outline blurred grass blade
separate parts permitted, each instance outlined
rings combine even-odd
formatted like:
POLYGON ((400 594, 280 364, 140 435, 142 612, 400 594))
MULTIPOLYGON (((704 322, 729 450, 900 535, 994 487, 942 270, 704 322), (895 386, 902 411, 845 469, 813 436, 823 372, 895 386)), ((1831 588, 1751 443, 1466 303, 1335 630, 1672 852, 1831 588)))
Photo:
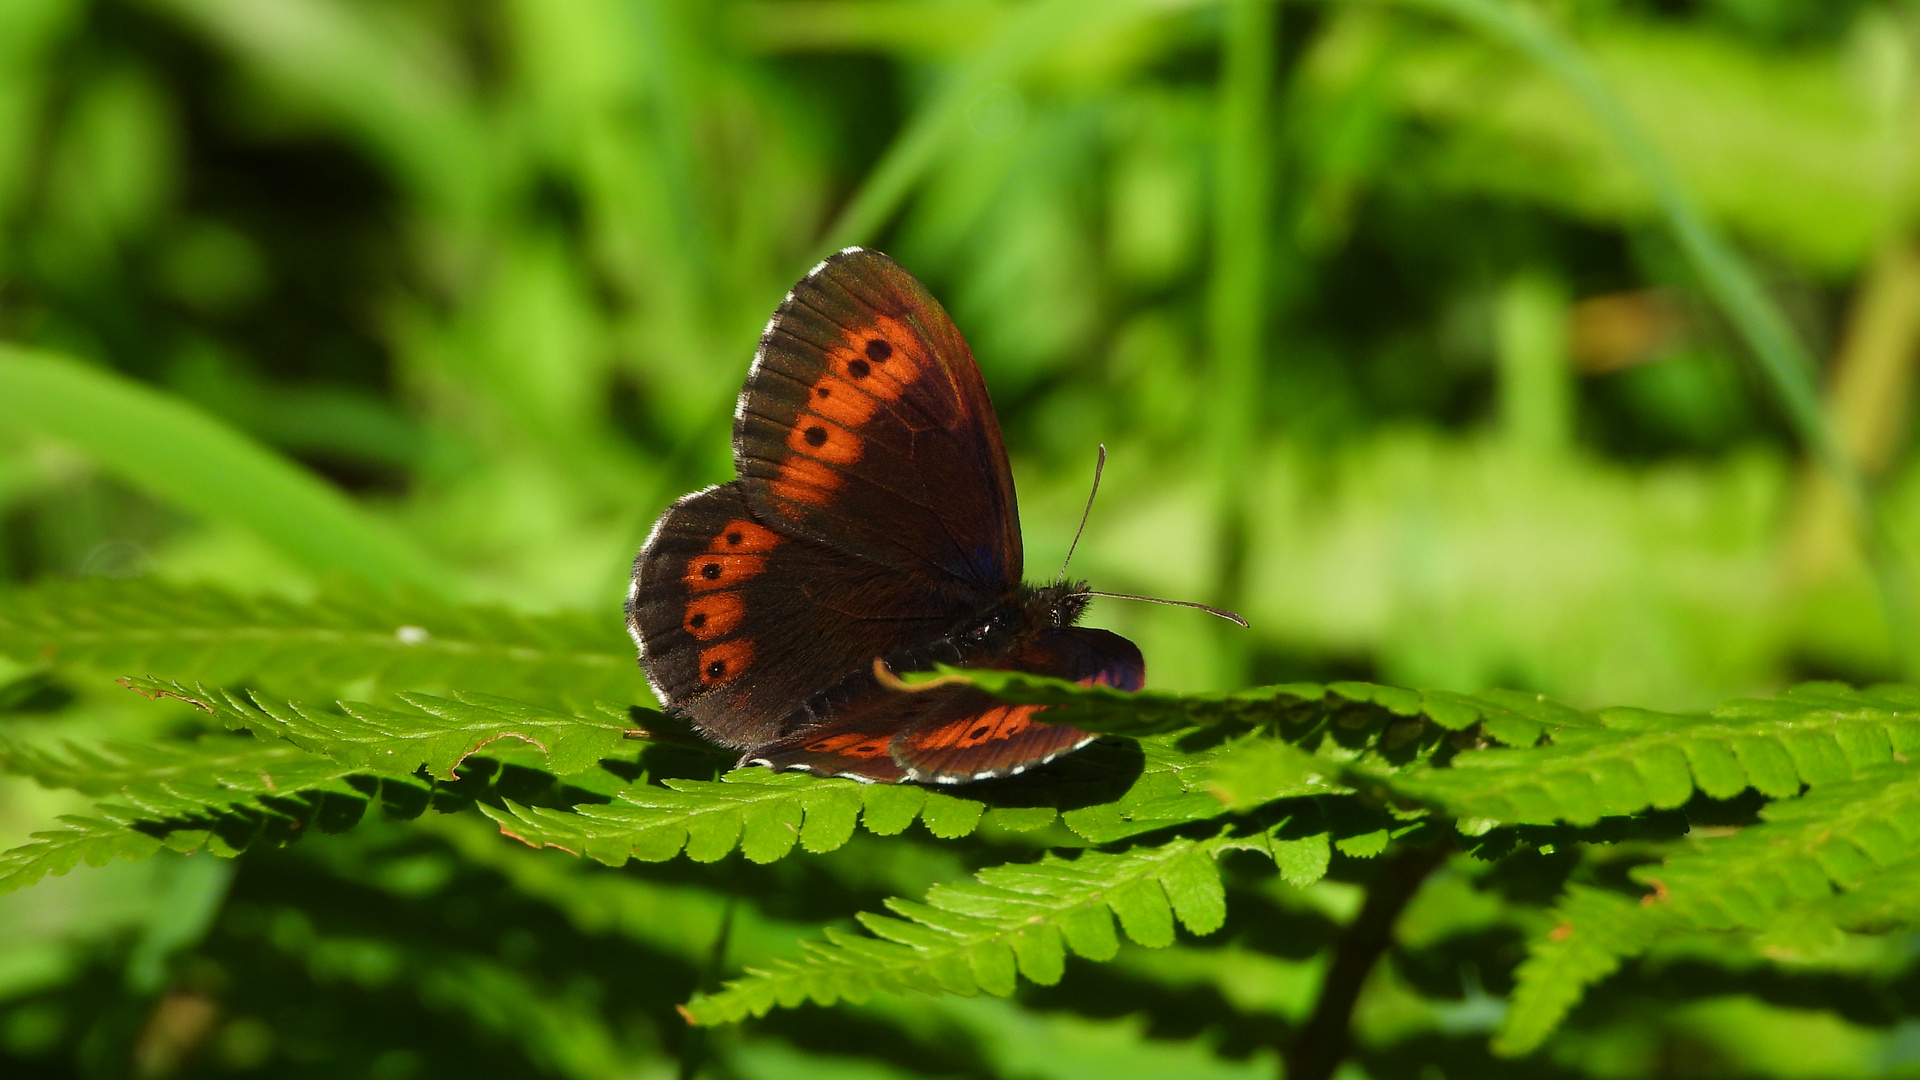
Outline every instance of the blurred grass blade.
POLYGON ((1590 111, 1654 195, 1669 229, 1716 303, 1753 352, 1791 424, 1808 448, 1834 475, 1863 518, 1868 508, 1859 470, 1847 456, 1821 408, 1813 358, 1750 268, 1701 210, 1693 196, 1584 54, 1532 11, 1508 0, 1397 0, 1404 6, 1450 17, 1514 47, 1564 83, 1590 111))
POLYGON ((452 590, 451 578, 403 538, 364 513, 336 489, 189 404, 106 371, 59 354, 0 344, 0 422, 66 440, 149 493, 206 517, 228 521, 253 532, 293 558, 319 572, 344 572, 382 584, 406 582, 446 592, 452 590))

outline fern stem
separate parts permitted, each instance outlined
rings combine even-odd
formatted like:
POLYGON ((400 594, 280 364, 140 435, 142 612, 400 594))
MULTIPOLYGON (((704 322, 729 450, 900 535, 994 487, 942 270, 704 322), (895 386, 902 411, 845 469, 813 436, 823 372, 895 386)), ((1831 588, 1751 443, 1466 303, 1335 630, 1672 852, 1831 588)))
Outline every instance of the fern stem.
POLYGON ((1384 859, 1369 887, 1361 910, 1341 934, 1314 1009, 1285 1052, 1285 1077, 1289 1080, 1330 1080, 1349 1051, 1351 1016, 1369 973, 1390 945, 1396 921, 1428 876, 1444 862, 1451 850, 1447 844, 1402 849, 1384 859))

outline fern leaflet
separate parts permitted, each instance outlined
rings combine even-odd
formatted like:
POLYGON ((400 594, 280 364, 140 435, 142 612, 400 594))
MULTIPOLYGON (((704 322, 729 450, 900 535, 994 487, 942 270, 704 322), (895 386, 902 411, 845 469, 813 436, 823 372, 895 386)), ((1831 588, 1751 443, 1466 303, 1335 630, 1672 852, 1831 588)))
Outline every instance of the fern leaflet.
POLYGON ((1551 1035, 1589 986, 1617 970, 1624 959, 1644 949, 1651 923, 1644 906, 1621 894, 1583 886, 1572 886, 1556 907, 1554 925, 1544 938, 1534 943, 1516 973, 1517 984, 1509 1008, 1492 1045, 1496 1053, 1514 1057, 1529 1052, 1551 1035))
POLYGON ((912 785, 869 785, 754 767, 731 771, 714 781, 674 778, 635 784, 614 793, 611 802, 559 808, 527 807, 512 801, 482 808, 507 834, 536 847, 550 846, 616 866, 628 860, 664 861, 684 852, 693 861, 716 861, 738 848, 752 862, 769 862, 784 857, 796 846, 818 854, 846 844, 858 822, 877 835, 895 835, 918 820, 934 835, 949 840, 971 834, 989 812, 1000 826, 1018 831, 1045 827, 1057 819, 1088 842, 1106 843, 1153 830, 1222 816, 1229 808, 1207 790, 1209 752, 1185 754, 1162 740, 1145 740, 1138 749, 1137 774, 1128 775, 1128 750, 1096 743, 1044 773, 958 794, 912 785))
POLYGON ((497 608, 455 605, 416 590, 381 591, 337 582, 310 603, 271 597, 243 598, 209 586, 177 586, 145 578, 58 580, 8 592, 0 604, 0 653, 21 661, 114 674, 137 672, 217 685, 243 684, 291 695, 332 695, 351 685, 357 693, 403 689, 490 692, 557 701, 651 701, 629 643, 617 624, 580 615, 529 616, 497 608))
POLYGON ((1275 843, 1326 848, 1326 835, 1276 842, 1270 832, 1223 829, 1209 839, 1182 838, 1120 852, 1084 851, 1070 858, 1050 853, 1034 864, 997 866, 980 871, 973 882, 933 887, 925 902, 889 899, 890 915, 863 913, 858 919, 872 936, 829 929, 825 942, 807 942, 802 957, 776 961, 689 1003, 683 1010, 695 1024, 721 1024, 810 1001, 827 1006, 839 1000, 862 1001, 877 991, 1009 995, 1019 976, 1048 985, 1062 977, 1067 951, 1098 961, 1111 959, 1120 947, 1114 919, 1129 939, 1153 948, 1173 943, 1176 921, 1195 934, 1210 934, 1225 922, 1225 895, 1215 859, 1226 850, 1271 850, 1275 843))
POLYGON ((1640 902, 1595 890, 1574 890, 1560 909, 1556 930, 1534 946, 1519 971, 1513 1009, 1496 1045, 1504 1053, 1525 1053, 1551 1033, 1588 986, 1672 933, 1699 930, 1761 930, 1795 920, 1802 935, 1810 928, 1849 926, 1866 928, 1906 922, 1915 905, 1904 888, 1920 879, 1920 765, 1901 763, 1868 770, 1850 782, 1824 785, 1799 798, 1775 802, 1762 812, 1763 822, 1730 835, 1703 838, 1657 865, 1637 867, 1632 876, 1654 890, 1640 902), (1863 889, 1858 900, 1846 895, 1863 889))
POLYGON ((573 715, 537 705, 479 694, 460 694, 452 698, 410 693, 397 695, 407 710, 343 701, 337 713, 256 694, 248 695, 200 686, 192 688, 171 680, 123 679, 123 684, 154 697, 175 697, 200 707, 232 728, 248 730, 264 738, 279 738, 352 767, 388 776, 405 776, 424 766, 433 776, 452 780, 460 763, 491 743, 510 738, 538 752, 554 774, 565 776, 586 771, 619 748, 629 732, 637 732, 624 706, 602 706, 596 716, 573 715))
POLYGON ((428 804, 428 786, 408 779, 368 777, 351 768, 282 743, 263 743, 250 739, 219 738, 179 744, 114 743, 96 751, 70 747, 65 756, 0 740, 0 769, 54 786, 110 797, 89 816, 63 817, 63 828, 34 834, 29 843, 0 854, 0 893, 33 884, 49 873, 63 874, 82 861, 96 866, 116 857, 134 860, 150 857, 163 847, 186 853, 206 848, 219 855, 233 855, 259 842, 283 842, 314 826, 330 832, 351 828, 376 800, 392 816, 414 816, 428 804))
POLYGON ((1105 687, 1090 687, 1027 673, 941 667, 942 677, 964 678, 1009 703, 1057 705, 1044 719, 1093 731, 1138 735, 1169 733, 1195 727, 1237 729, 1281 723, 1296 725, 1329 718, 1376 713, 1389 722, 1394 718, 1425 720, 1448 732, 1476 731, 1509 746, 1531 746, 1545 733, 1562 729, 1599 726, 1596 717, 1537 695, 1499 689, 1472 695, 1443 691, 1423 691, 1356 682, 1278 684, 1237 691, 1185 695, 1151 690, 1130 694, 1105 687))
POLYGON ((119 857, 132 861, 151 857, 163 847, 161 839, 132 829, 136 815, 121 816, 113 807, 103 806, 97 811, 102 817, 61 816, 61 828, 33 833, 29 842, 0 854, 0 895, 34 884, 49 874, 62 876, 83 862, 98 867, 119 857))
POLYGON ((1514 824, 1591 823, 1602 817, 1682 805, 1696 788, 1712 798, 1728 799, 1750 786, 1774 799, 1795 796, 1802 786, 1840 782, 1920 749, 1920 701, 1909 691, 1882 688, 1865 692, 1819 684, 1796 688, 1775 701, 1731 701, 1707 715, 1670 715, 1630 709, 1602 710, 1602 728, 1560 729, 1551 745, 1518 749, 1492 749, 1460 754, 1445 768, 1406 772, 1387 781, 1397 792, 1443 806, 1452 815, 1514 824))

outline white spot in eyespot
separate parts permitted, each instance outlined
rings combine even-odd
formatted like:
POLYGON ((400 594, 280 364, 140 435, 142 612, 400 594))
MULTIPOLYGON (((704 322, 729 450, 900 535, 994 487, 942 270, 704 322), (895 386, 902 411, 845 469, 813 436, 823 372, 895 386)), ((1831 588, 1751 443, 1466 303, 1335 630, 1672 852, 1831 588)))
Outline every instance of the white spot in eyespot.
POLYGON ((427 640, 431 636, 425 628, 407 624, 396 629, 395 636, 402 644, 411 645, 417 645, 427 640))

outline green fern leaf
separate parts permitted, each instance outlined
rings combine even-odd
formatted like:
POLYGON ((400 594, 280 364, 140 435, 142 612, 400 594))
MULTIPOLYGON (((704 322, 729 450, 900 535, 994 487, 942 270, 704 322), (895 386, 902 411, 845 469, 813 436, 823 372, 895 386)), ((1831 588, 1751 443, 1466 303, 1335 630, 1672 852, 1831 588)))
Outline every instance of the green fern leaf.
MULTIPOLYGON (((1672 933, 1700 930, 1762 930, 1787 924, 1800 936, 1820 927, 1911 927, 1920 911, 1907 887, 1920 883, 1920 765, 1901 763, 1863 770, 1850 782, 1823 784, 1801 797, 1774 803, 1762 812, 1763 822, 1730 835, 1705 837, 1659 864, 1635 868, 1632 875, 1654 891, 1639 903, 1615 894, 1576 887, 1561 904, 1554 932, 1534 945, 1519 970, 1513 1008, 1495 1046, 1502 1054, 1526 1053, 1545 1039, 1591 984, 1672 933)), ((1770 723, 1801 724, 1809 696, 1759 709, 1746 702, 1737 707, 1770 723)))
POLYGON ((1084 851, 1071 858, 1050 853, 1034 864, 997 866, 980 871, 971 882, 933 887, 924 902, 888 900, 889 915, 862 914, 859 921, 871 936, 829 929, 825 941, 807 942, 801 957, 776 961, 689 1003, 684 1012, 697 1024, 729 1023, 810 1000, 821 1005, 866 999, 876 991, 1009 995, 1020 976, 1045 985, 1060 980, 1068 951, 1096 961, 1112 959, 1120 944, 1114 921, 1129 939, 1153 948, 1173 942, 1176 923, 1202 936, 1219 928, 1225 919, 1225 898, 1215 859, 1228 849, 1270 850, 1268 834, 1223 830, 1208 840, 1181 838, 1119 852, 1084 851))
POLYGON ((663 861, 684 853, 694 861, 716 861, 738 848, 753 862, 770 862, 788 855, 795 846, 816 854, 843 846, 858 822, 877 835, 896 835, 918 819, 934 836, 951 839, 971 834, 989 812, 1001 825, 1026 831, 1059 821, 1091 843, 1107 843, 1153 830, 1222 816, 1229 808, 1207 789, 1212 752, 1183 753, 1163 740, 1147 740, 1139 745, 1138 774, 1122 789, 1112 784, 1127 777, 1121 763, 1134 760, 1118 748, 1096 745, 1065 759, 1045 774, 981 788, 963 787, 952 793, 911 785, 869 785, 754 767, 731 771, 716 781, 671 778, 618 790, 609 803, 556 808, 528 807, 508 800, 502 807, 482 806, 507 834, 536 847, 550 846, 616 866, 628 860, 663 861))
POLYGON ((1803 797, 1771 804, 1762 812, 1763 822, 1730 835, 1707 838, 1658 865, 1635 868, 1634 877, 1658 890, 1659 907, 1675 924, 1704 929, 1762 928, 1784 910, 1804 903, 1829 901, 1835 891, 1852 892, 1872 883, 1885 870, 1904 867, 1920 857, 1920 764, 1901 763, 1866 772, 1855 781, 1818 787, 1803 797))
POLYGON ((64 754, 0 738, 0 772, 32 778, 45 787, 69 789, 96 796, 131 796, 151 806, 182 810, 269 795, 297 793, 339 783, 356 770, 284 743, 226 736, 189 743, 156 742, 150 743, 110 742, 96 749, 67 744, 64 754))
POLYGON ((335 833, 356 825, 369 807, 378 804, 391 816, 412 817, 426 807, 431 793, 427 785, 409 778, 374 778, 348 766, 283 743, 225 737, 190 743, 112 743, 96 750, 69 746, 63 754, 0 740, 0 770, 33 778, 44 785, 111 797, 96 807, 94 816, 63 818, 65 828, 35 834, 29 843, 0 855, 0 892, 35 883, 48 873, 63 874, 82 860, 96 866, 114 857, 138 860, 165 848, 185 852, 207 849, 227 857, 261 842, 286 842, 312 827, 335 833))
POLYGON ((1842 782, 1920 749, 1920 702, 1898 687, 1858 692, 1824 685, 1799 688, 1771 701, 1732 701, 1706 715, 1672 715, 1629 709, 1602 710, 1599 727, 1563 727, 1552 733, 1551 745, 1471 751, 1456 756, 1447 767, 1408 771, 1381 780, 1395 792, 1440 806, 1454 816, 1509 824, 1592 823, 1602 818, 1682 805, 1696 788, 1712 798, 1728 799, 1750 786, 1774 799, 1796 795, 1802 786, 1842 782))
POLYGON ((499 740, 513 740, 539 752, 552 772, 563 777, 586 771, 617 750, 634 727, 624 707, 605 706, 598 716, 571 715, 536 705, 478 694, 461 694, 451 699, 405 692, 397 697, 411 709, 401 710, 360 703, 340 703, 340 713, 270 698, 150 678, 122 679, 123 684, 154 697, 175 697, 201 707, 231 728, 248 730, 264 738, 279 738, 354 768, 386 776, 406 776, 423 767, 437 778, 452 779, 461 761, 499 740))
POLYGON ((0 652, 17 660, 115 675, 137 671, 190 683, 242 684, 292 696, 327 696, 352 685, 359 694, 400 689, 487 692, 554 701, 652 701, 629 642, 613 621, 574 615, 528 616, 497 608, 455 605, 415 590, 383 591, 337 583, 309 603, 271 597, 244 598, 209 586, 176 586, 153 580, 61 579, 7 593, 0 603, 0 652))
MULTIPOLYGON (((150 857, 163 848, 160 838, 132 830, 133 818, 61 816, 61 829, 33 833, 30 842, 0 854, 0 895, 37 883, 47 875, 64 875, 82 862, 92 866, 101 866, 117 857, 135 861, 150 857)), ((101 813, 110 813, 109 808, 102 807, 101 813)))
POLYGON ((1057 705, 1046 721, 1067 724, 1087 730, 1132 735, 1168 733, 1194 727, 1248 728, 1283 722, 1295 725, 1335 716, 1353 717, 1374 713, 1379 720, 1421 719, 1449 732, 1476 729, 1495 740, 1511 746, 1530 746, 1549 731, 1600 726, 1595 717, 1534 694, 1497 690, 1471 695, 1442 691, 1422 691, 1357 682, 1279 684, 1231 692, 1184 695, 1150 690, 1132 694, 1019 672, 948 668, 939 668, 941 677, 966 679, 1009 703, 1057 705))
POLYGON ((1533 1050, 1553 1032, 1589 986, 1617 970, 1623 960, 1646 949, 1656 930, 1657 920, 1632 897, 1583 886, 1572 886, 1556 908, 1552 929, 1530 947, 1528 958, 1516 970, 1516 985, 1509 1008, 1491 1047, 1502 1056, 1520 1056, 1533 1050))

